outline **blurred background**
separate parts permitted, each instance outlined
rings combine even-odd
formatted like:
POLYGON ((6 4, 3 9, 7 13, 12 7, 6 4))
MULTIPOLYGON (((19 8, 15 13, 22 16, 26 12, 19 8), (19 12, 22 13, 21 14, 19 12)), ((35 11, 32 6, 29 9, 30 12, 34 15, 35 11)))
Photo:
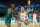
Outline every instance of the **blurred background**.
MULTIPOLYGON (((30 23, 33 23, 33 20, 32 20, 32 13, 35 11, 36 11, 36 12, 39 16, 37 17, 37 21, 39 23, 39 26, 40 26, 40 0, 0 0, 0 27, 6 27, 6 25, 5 25, 5 17, 6 17, 6 13, 7 13, 8 8, 10 8, 10 4, 14 4, 15 5, 15 8, 18 7, 17 10, 14 13, 15 14, 15 17, 13 17, 11 18, 11 23, 12 25, 11 25, 12 27, 14 26, 15 27, 16 25, 15 23, 17 23, 18 22, 18 12, 21 10, 21 8, 23 6, 25 7, 25 11, 31 11, 29 12, 28 17, 29 20, 30 20, 30 23), (14 22, 16 22, 14 23, 14 22), (14 25, 13 24, 14 24, 14 25)), ((32 27, 33 27, 32 24, 28 25, 32 27)), ((38 27, 35 25, 35 27, 38 27)))
POLYGON ((12 18, 11 17, 11 22, 18 22, 17 18, 18 17, 18 13, 21 9, 22 5, 23 6, 25 7, 25 11, 29 10, 30 7, 29 18, 30 22, 32 22, 32 17, 31 12, 32 14, 35 10, 39 16, 38 18, 38 22, 40 22, 40 0, 30 0, 30 4, 29 6, 28 3, 29 0, 0 0, 0 22, 4 22, 5 17, 7 12, 7 9, 10 7, 9 4, 14 4, 16 8, 17 6, 18 8, 15 12, 15 16, 17 17, 12 18))

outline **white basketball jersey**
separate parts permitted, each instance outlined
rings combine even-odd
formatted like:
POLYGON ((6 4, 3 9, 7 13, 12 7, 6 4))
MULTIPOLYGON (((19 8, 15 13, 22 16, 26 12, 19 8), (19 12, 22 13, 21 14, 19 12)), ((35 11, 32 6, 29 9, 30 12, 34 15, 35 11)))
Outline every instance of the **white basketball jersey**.
POLYGON ((24 21, 27 19, 24 17, 26 17, 26 13, 24 12, 23 14, 21 11, 20 18, 23 22, 24 21))
POLYGON ((36 20, 37 15, 35 14, 33 14, 33 18, 35 18, 36 20))

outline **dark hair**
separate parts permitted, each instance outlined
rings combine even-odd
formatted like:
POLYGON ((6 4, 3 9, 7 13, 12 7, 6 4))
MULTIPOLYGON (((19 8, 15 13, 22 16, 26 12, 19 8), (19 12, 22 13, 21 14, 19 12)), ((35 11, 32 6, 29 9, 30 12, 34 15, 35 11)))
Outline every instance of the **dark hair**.
MULTIPOLYGON (((23 6, 22 5, 22 7, 23 7, 23 6)), ((24 8, 25 10, 25 7, 24 8)))

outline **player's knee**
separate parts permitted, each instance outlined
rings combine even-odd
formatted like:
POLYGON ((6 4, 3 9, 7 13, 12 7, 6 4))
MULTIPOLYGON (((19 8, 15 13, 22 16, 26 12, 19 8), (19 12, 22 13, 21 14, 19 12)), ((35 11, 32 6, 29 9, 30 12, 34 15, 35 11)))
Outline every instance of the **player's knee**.
POLYGON ((18 25, 21 25, 20 21, 19 23, 18 21, 18 25))
POLYGON ((21 23, 19 21, 17 27, 21 27, 21 23))

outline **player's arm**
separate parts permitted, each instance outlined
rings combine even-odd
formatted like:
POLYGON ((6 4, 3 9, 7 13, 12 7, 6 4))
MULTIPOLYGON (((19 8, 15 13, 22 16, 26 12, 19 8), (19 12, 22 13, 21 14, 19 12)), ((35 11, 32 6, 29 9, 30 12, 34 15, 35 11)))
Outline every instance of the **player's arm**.
POLYGON ((16 7, 13 11, 12 9, 13 16, 16 17, 15 14, 15 9, 16 11, 18 7, 16 7))
POLYGON ((37 15, 37 19, 39 17, 38 13, 37 15))
POLYGON ((18 7, 16 7, 15 9, 16 11, 18 7))
POLYGON ((26 16, 27 14, 26 18, 28 19, 28 12, 26 12, 26 16))
POLYGON ((17 10, 18 7, 16 7, 13 11, 17 10))
POLYGON ((18 14, 18 21, 20 21, 20 11, 18 14))
POLYGON ((26 12, 26 15, 28 15, 28 12, 26 12))

